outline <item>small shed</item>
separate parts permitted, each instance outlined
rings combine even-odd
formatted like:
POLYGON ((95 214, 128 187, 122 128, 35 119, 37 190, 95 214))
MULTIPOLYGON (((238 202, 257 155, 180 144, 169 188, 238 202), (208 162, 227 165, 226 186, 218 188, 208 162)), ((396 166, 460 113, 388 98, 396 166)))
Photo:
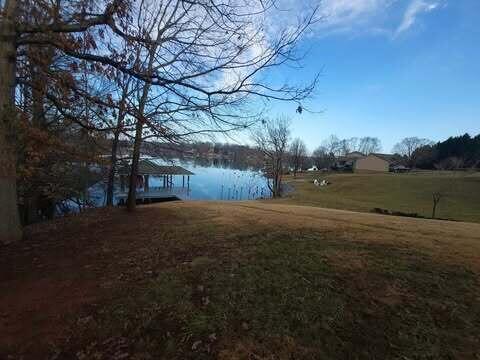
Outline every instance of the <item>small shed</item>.
POLYGON ((356 159, 353 165, 353 170, 356 172, 389 172, 389 161, 385 160, 385 159, 374 154, 370 154, 361 158, 356 159))

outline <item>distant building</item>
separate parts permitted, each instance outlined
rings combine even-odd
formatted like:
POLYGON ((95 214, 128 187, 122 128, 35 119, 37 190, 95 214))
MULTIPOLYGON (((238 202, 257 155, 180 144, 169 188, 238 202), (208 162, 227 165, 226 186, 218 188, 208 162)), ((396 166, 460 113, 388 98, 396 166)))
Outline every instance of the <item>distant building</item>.
POLYGON ((347 153, 346 156, 346 157, 351 158, 360 158, 365 156, 364 154, 358 151, 354 151, 354 152, 347 153))
POLYGON ((376 153, 372 155, 374 155, 388 162, 389 164, 389 171, 392 172, 407 172, 411 170, 407 165, 406 167, 406 159, 400 155, 398 154, 386 154, 376 153))
POLYGON ((337 157, 336 161, 333 167, 335 169, 341 171, 352 171, 354 166, 354 164, 357 159, 365 157, 363 153, 355 151, 355 152, 348 153, 344 156, 337 157))
MULTIPOLYGON (((359 152, 351 152, 344 156, 338 157, 334 165, 334 169, 342 171, 367 172, 387 172, 392 171, 401 165, 400 163, 401 159, 397 155, 374 153, 367 155, 367 156, 359 152)), ((408 171, 408 168, 402 168, 402 171, 408 171)))
POLYGON ((375 154, 369 154, 371 155, 361 157, 356 159, 353 164, 353 172, 389 172, 389 168, 390 162, 381 157, 375 154))

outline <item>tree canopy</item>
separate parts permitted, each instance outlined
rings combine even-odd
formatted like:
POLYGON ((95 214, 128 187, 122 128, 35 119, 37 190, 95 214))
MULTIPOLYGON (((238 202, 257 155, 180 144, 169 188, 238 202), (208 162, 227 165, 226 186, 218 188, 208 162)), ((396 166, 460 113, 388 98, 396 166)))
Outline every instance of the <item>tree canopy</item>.
MULTIPOLYGON (((62 169, 54 179, 65 179, 61 174, 69 166, 82 164, 87 168, 100 161, 97 156, 110 153, 109 185, 115 172, 116 142, 123 138, 133 142, 131 184, 134 179, 142 142, 146 139, 158 139, 172 143, 190 140, 202 134, 235 131, 251 126, 260 118, 269 100, 294 102, 297 109, 303 109, 301 102, 309 96, 315 87, 318 76, 314 74, 308 82, 303 84, 275 83, 268 80, 268 72, 275 67, 300 61, 303 55, 298 53, 296 45, 309 26, 317 20, 316 7, 298 15, 296 25, 276 25, 273 32, 269 20, 279 11, 274 0, 211 0, 201 1, 179 0, 168 1, 146 0, 5 0, 0 2, 0 151, 0 187, 1 217, 6 219, 0 227, 3 242, 19 239, 21 232, 17 206, 20 198, 26 207, 35 207, 46 197, 49 207, 56 206, 56 197, 51 190, 62 188, 64 184, 51 185, 45 176, 40 187, 31 186, 31 180, 40 176, 41 172, 27 170, 32 163, 38 168, 62 169), (40 135, 49 139, 46 143, 67 145, 55 148, 56 154, 35 145, 28 137, 40 135), (83 151, 84 145, 93 143, 95 151, 83 151), (85 160, 86 153, 93 156, 85 160)), ((135 200, 133 191, 128 201, 130 209, 134 209, 135 200)))

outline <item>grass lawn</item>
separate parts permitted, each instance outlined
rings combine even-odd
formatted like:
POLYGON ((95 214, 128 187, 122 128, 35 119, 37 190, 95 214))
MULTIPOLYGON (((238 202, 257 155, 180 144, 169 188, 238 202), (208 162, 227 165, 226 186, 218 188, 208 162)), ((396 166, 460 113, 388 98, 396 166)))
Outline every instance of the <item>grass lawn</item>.
POLYGON ((346 174, 333 173, 329 174, 318 174, 307 173, 299 174, 297 178, 287 177, 286 181, 293 185, 295 191, 284 200, 289 203, 368 212, 377 207, 384 209, 413 213, 428 217, 432 216, 432 193, 440 191, 443 196, 437 208, 436 217, 463 221, 480 222, 480 173, 450 172, 419 172, 404 174, 354 174, 350 173, 346 174), (332 184, 326 187, 317 187, 312 183, 315 178, 329 180, 332 184))
POLYGON ((0 248, 0 358, 59 359, 479 359, 480 352, 480 224, 413 219, 291 205, 269 202, 234 202, 228 203, 181 202, 144 206, 131 216, 122 209, 98 210, 79 216, 30 227, 24 242, 0 248))

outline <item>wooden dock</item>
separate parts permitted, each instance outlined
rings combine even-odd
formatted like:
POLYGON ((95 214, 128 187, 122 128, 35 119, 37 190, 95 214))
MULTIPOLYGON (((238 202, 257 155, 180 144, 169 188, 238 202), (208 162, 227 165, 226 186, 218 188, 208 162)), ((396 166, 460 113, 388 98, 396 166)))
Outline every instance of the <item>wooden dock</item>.
MULTIPOLYGON (((183 187, 151 187, 146 191, 136 191, 136 198, 138 203, 150 203, 167 201, 180 200, 186 200, 188 197, 190 192, 189 188, 183 187)), ((128 192, 121 192, 114 195, 120 205, 125 203, 128 196, 128 192)))

